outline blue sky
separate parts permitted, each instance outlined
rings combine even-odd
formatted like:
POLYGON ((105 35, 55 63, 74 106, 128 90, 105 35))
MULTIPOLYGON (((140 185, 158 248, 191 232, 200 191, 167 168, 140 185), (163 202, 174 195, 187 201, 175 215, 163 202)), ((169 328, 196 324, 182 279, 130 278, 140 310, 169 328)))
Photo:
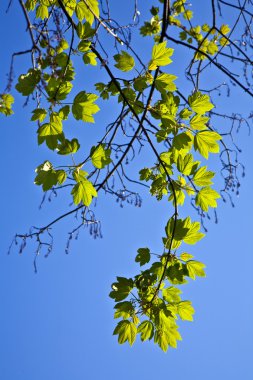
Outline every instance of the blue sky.
MULTIPOLYGON (((196 257, 207 265, 207 278, 193 281, 183 288, 185 299, 190 298, 196 310, 194 323, 183 322, 180 329, 183 339, 176 350, 171 349, 165 354, 154 344, 137 342, 130 348, 127 344, 120 346, 112 335, 115 323, 113 319, 113 302, 107 297, 116 275, 131 276, 139 269, 134 262, 137 248, 150 245, 155 251, 160 249, 160 237, 170 210, 167 203, 158 203, 149 197, 144 197, 141 209, 128 205, 122 208, 112 199, 105 197, 97 204, 96 215, 102 222, 103 239, 94 240, 87 231, 82 232, 78 240, 74 241, 69 256, 64 253, 68 229, 74 219, 65 220, 55 228, 55 247, 52 254, 46 259, 42 256, 38 260, 38 274, 33 271, 34 246, 28 246, 21 256, 15 249, 7 256, 9 243, 16 232, 24 232, 32 225, 44 225, 52 215, 53 206, 59 215, 64 209, 61 196, 45 205, 42 210, 38 210, 42 195, 40 188, 33 185, 35 167, 47 158, 47 150, 36 146, 36 129, 29 119, 29 107, 23 108, 24 99, 17 95, 15 105, 15 115, 8 119, 1 116, 0 125, 2 140, 1 233, 0 267, 0 298, 1 302, 0 325, 0 380, 40 380, 44 379, 79 380, 86 378, 97 380, 103 378, 112 380, 127 379, 174 377, 178 380, 189 379, 243 379, 250 380, 252 371, 253 305, 253 278, 252 273, 253 261, 251 237, 253 208, 250 193, 253 186, 252 159, 252 137, 248 137, 248 130, 243 128, 236 137, 243 151, 240 160, 246 165, 246 176, 243 180, 239 198, 235 198, 235 208, 220 201, 218 211, 219 223, 207 222, 208 234, 192 251, 196 257)), ((5 74, 8 70, 11 52, 20 50, 20 45, 29 46, 25 33, 21 34, 18 28, 24 29, 18 6, 13 6, 9 14, 5 14, 6 0, 0 10, 2 45, 2 55, 0 63, 0 75, 1 91, 5 88, 5 74)), ((249 113, 253 100, 236 92, 226 106, 228 110, 249 113)), ((17 60, 17 72, 25 69, 27 60, 23 57, 17 60)), ((108 105, 98 118, 98 124, 103 124, 109 110, 108 105)), ((216 161, 212 159, 212 164, 215 169, 216 161)))

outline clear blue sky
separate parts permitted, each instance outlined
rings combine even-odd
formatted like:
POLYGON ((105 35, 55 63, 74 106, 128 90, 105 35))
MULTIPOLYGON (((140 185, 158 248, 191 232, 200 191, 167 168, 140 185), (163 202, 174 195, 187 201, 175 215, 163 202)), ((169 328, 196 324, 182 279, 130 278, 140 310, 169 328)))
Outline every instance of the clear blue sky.
MULTIPOLYGON (((185 286, 184 296, 192 301, 196 311, 194 323, 183 322, 180 330, 183 338, 176 350, 171 349, 165 354, 152 343, 142 344, 138 341, 131 349, 127 344, 120 346, 112 335, 115 323, 113 319, 113 302, 107 297, 116 275, 132 276, 138 269, 134 262, 137 248, 146 245, 158 250, 161 232, 169 212, 167 204, 144 198, 142 207, 126 206, 122 208, 112 199, 108 197, 97 203, 96 216, 102 221, 103 239, 93 240, 85 230, 73 244, 69 256, 64 253, 69 223, 74 223, 71 218, 58 225, 55 230, 55 248, 49 258, 40 257, 38 263, 39 269, 36 275, 33 270, 34 247, 29 246, 21 256, 15 250, 7 257, 9 243, 16 232, 24 232, 32 225, 43 225, 49 220, 52 207, 64 212, 64 207, 60 198, 38 210, 42 195, 40 189, 33 185, 35 167, 48 157, 46 149, 36 147, 36 128, 29 120, 29 107, 23 108, 23 98, 16 96, 15 115, 8 119, 1 116, 0 127, 2 140, 1 231, 0 270, 0 380, 55 380, 108 379, 113 380, 165 378, 204 380, 214 379, 247 380, 252 379, 253 299, 252 205, 251 192, 253 185, 252 139, 243 128, 238 135, 238 144, 243 150, 241 161, 246 165, 246 176, 242 181, 240 197, 234 201, 236 206, 233 210, 230 205, 219 202, 219 224, 207 222, 208 234, 192 251, 196 257, 207 265, 207 278, 197 280, 185 286)), ((20 46, 29 47, 25 34, 20 32, 24 27, 19 8, 15 1, 9 14, 5 15, 6 0, 0 10, 1 57, 0 64, 0 91, 5 87, 5 75, 8 70, 11 52, 20 50, 20 46)), ((236 94, 226 108, 235 111, 249 113, 253 100, 236 94)), ((17 72, 26 66, 25 58, 17 58, 17 72)), ((97 117, 98 124, 103 125, 106 112, 97 117)))

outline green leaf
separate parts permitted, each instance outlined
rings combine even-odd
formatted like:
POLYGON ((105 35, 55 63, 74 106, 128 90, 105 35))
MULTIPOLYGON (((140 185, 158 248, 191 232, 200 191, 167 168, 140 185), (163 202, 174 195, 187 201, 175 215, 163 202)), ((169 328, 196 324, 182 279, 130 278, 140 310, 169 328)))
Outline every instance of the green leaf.
POLYGON ((185 175, 190 175, 192 170, 193 164, 194 163, 192 154, 187 154, 184 158, 181 154, 178 156, 177 165, 177 169, 182 173, 185 175))
POLYGON ((204 158, 208 159, 209 155, 209 153, 218 153, 219 151, 219 145, 216 140, 221 140, 222 138, 218 133, 211 131, 199 131, 194 137, 194 146, 195 150, 199 152, 204 158))
POLYGON ((50 122, 48 123, 46 123, 40 126, 38 130, 38 134, 40 137, 51 136, 56 136, 61 134, 62 132, 62 120, 56 112, 52 112, 50 116, 50 122))
POLYGON ((124 300, 129 294, 133 287, 133 283, 132 279, 128 279, 123 277, 117 277, 117 282, 113 283, 112 286, 112 290, 109 295, 112 298, 117 302, 124 300))
POLYGON ((207 212, 209 207, 217 208, 217 204, 216 199, 220 198, 220 194, 216 192, 216 191, 209 187, 203 187, 198 193, 195 200, 196 205, 201 207, 202 210, 207 212))
POLYGON ((51 136, 60 135, 62 132, 62 128, 53 124, 49 123, 44 123, 46 124, 41 125, 38 130, 38 133, 40 137, 51 136))
POLYGON ((115 308, 116 310, 114 314, 114 319, 122 317, 124 319, 130 318, 134 311, 134 308, 131 302, 127 301, 125 301, 123 302, 118 303, 114 306, 114 310, 115 308))
POLYGON ((58 66, 65 69, 65 67, 66 67, 68 63, 68 59, 69 59, 67 54, 64 52, 62 52, 58 54, 55 57, 55 61, 57 65, 58 66))
POLYGON ((161 349, 165 352, 168 350, 169 342, 169 338, 165 331, 161 330, 155 332, 154 341, 154 342, 158 344, 161 349))
POLYGON ((185 226, 188 222, 188 220, 186 218, 185 220, 181 219, 177 219, 176 222, 176 226, 175 224, 175 220, 174 218, 170 218, 165 228, 165 230, 167 237, 172 238, 172 236, 174 240, 180 241, 184 239, 187 235, 189 231, 190 227, 188 226, 189 225, 185 226))
POLYGON ((48 7, 45 5, 39 5, 36 9, 36 18, 39 18, 43 20, 49 16, 48 7))
POLYGON ((193 179, 194 184, 198 186, 208 186, 213 184, 214 183, 210 180, 214 177, 215 173, 210 171, 207 171, 207 167, 205 166, 201 167, 200 167, 194 175, 192 179, 193 179))
POLYGON ((182 301, 177 305, 178 313, 180 317, 182 320, 193 321, 194 308, 192 306, 190 301, 182 301))
POLYGON ((184 108, 184 109, 180 111, 179 115, 181 119, 188 120, 192 114, 192 111, 187 108, 184 108))
POLYGON ((190 127, 195 130, 202 130, 207 129, 206 123, 209 121, 209 117, 204 117, 198 114, 197 114, 191 118, 190 123, 190 127))
POLYGON ((140 29, 140 34, 143 36, 149 36, 154 35, 160 32, 161 28, 159 20, 159 16, 155 16, 154 18, 153 16, 150 22, 144 22, 144 24, 140 29))
POLYGON ((23 74, 19 76, 18 82, 16 86, 15 85, 16 90, 22 94, 24 96, 28 96, 33 93, 34 89, 35 91, 36 86, 40 81, 41 77, 41 73, 40 70, 34 69, 30 69, 27 74, 23 74))
POLYGON ((90 12, 89 11, 86 6, 84 2, 82 1, 81 1, 76 5, 75 12, 77 17, 79 21, 82 21, 85 17, 86 14, 90 12))
POLYGON ((121 51, 121 53, 119 54, 114 55, 114 59, 117 63, 114 66, 120 70, 124 72, 128 72, 128 71, 132 70, 135 65, 135 62, 133 57, 125 51, 121 51))
POLYGON ((35 8, 36 4, 36 0, 27 0, 25 3, 25 8, 29 11, 33 11, 35 8))
POLYGON ((211 110, 214 106, 210 101, 210 97, 208 95, 204 95, 200 92, 195 92, 193 95, 189 96, 188 100, 191 108, 192 108, 193 111, 200 115, 202 115, 211 110))
POLYGON ((207 276, 206 275, 204 270, 205 266, 203 263, 197 261, 191 260, 189 261, 187 261, 186 266, 189 273, 189 277, 195 280, 196 276, 203 277, 207 276))
POLYGON ((175 50, 171 48, 167 48, 166 44, 168 43, 165 41, 158 44, 154 45, 152 52, 152 58, 149 64, 148 70, 155 70, 160 66, 165 66, 171 63, 172 61, 170 58, 172 55, 174 51, 175 50))
POLYGON ((79 1, 76 7, 75 11, 78 18, 81 21, 85 18, 87 22, 91 25, 93 24, 94 20, 94 15, 95 13, 96 17, 99 17, 99 10, 98 1, 96 0, 86 0, 87 6, 83 1, 79 1))
POLYGON ((59 43, 59 46, 57 48, 57 53, 61 53, 63 51, 68 49, 69 48, 69 44, 68 43, 65 39, 61 39, 59 43))
POLYGON ((59 184, 61 184, 65 182, 67 178, 67 173, 63 170, 57 170, 56 172, 57 176, 57 180, 59 184))
POLYGON ((77 205, 82 202, 85 206, 89 206, 91 204, 92 200, 93 197, 97 197, 97 192, 93 185, 90 181, 85 178, 81 178, 79 182, 74 186, 71 192, 73 199, 74 203, 77 205))
POLYGON ((185 276, 184 265, 179 262, 173 262, 168 268, 166 272, 166 275, 168 279, 173 285, 182 284, 186 283, 185 276))
POLYGON ((134 323, 127 320, 122 320, 124 321, 120 321, 116 327, 113 333, 114 335, 118 335, 118 340, 119 344, 124 344, 127 340, 131 346, 134 342, 136 338, 137 330, 137 328, 134 323))
POLYGON ((32 111, 33 115, 31 119, 33 121, 39 120, 39 122, 43 122, 43 121, 47 115, 47 111, 44 109, 36 108, 38 109, 36 109, 32 111))
POLYGON ((56 135, 41 136, 39 135, 40 129, 37 131, 38 135, 38 145, 40 145, 45 142, 48 148, 52 150, 55 150, 58 146, 59 142, 62 142, 64 139, 64 135, 63 133, 56 135))
POLYGON ((85 91, 81 91, 74 99, 74 102, 72 108, 72 113, 76 120, 81 120, 85 122, 89 122, 94 123, 94 119, 92 115, 97 113, 99 111, 99 107, 94 103, 98 98, 98 96, 94 94, 90 93, 86 93, 85 91))
POLYGON ((147 77, 145 76, 141 76, 137 77, 134 81, 134 88, 136 91, 143 92, 148 86, 147 81, 147 77))
POLYGON ((162 290, 162 295, 164 300, 170 303, 171 302, 180 302, 181 300, 180 294, 183 292, 179 289, 175 287, 172 286, 162 290))
POLYGON ((66 10, 70 16, 72 16, 76 6, 76 0, 62 0, 62 1, 64 4, 66 10))
POLYGON ((9 116, 14 113, 13 112, 11 108, 13 103, 14 103, 14 99, 12 95, 8 94, 1 94, 0 97, 0 113, 4 114, 5 116, 9 116))
POLYGON ((183 261, 187 261, 193 258, 194 256, 185 252, 180 255, 180 259, 183 261))
MULTIPOLYGON (((171 152, 163 152, 160 154, 160 158, 163 163, 164 164, 168 167, 172 167, 171 166, 173 163, 172 155, 171 152)), ((163 168, 162 166, 160 170, 164 169, 163 168)))
POLYGON ((78 50, 81 52, 88 52, 86 51, 90 50, 90 48, 91 42, 86 40, 81 40, 79 44, 78 45, 78 50))
POLYGON ((71 106, 67 105, 63 107, 62 107, 58 112, 59 117, 63 120, 67 120, 68 116, 70 112, 70 107, 71 106))
POLYGON ((151 251, 147 248, 139 248, 137 252, 138 252, 138 254, 135 259, 135 261, 140 263, 140 266, 142 266, 149 262, 151 257, 150 252, 151 251))
POLYGON ((37 167, 36 170, 37 175, 36 176, 34 182, 37 185, 42 185, 43 191, 46 191, 50 189, 55 185, 56 185, 58 181, 58 177, 56 172, 53 168, 52 164, 48 161, 45 161, 45 162, 37 167))
POLYGON ((144 168, 139 171, 140 176, 140 180, 142 180, 149 181, 151 177, 152 173, 152 171, 148 168, 144 168))
POLYGON ((103 144, 101 144, 96 147, 92 147, 90 152, 92 163, 96 168, 101 169, 110 164, 111 160, 112 161, 110 157, 111 151, 110 149, 105 149, 103 144))
POLYGON ((84 63, 87 64, 95 66, 97 65, 97 61, 96 59, 97 57, 95 53, 91 52, 86 52, 88 53, 84 53, 83 58, 84 63))
POLYGON ((154 334, 154 328, 153 323, 147 320, 145 320, 138 326, 137 331, 137 332, 141 334, 140 337, 142 341, 151 340, 154 334))
POLYGON ((65 155, 72 154, 76 153, 80 147, 80 145, 77 139, 75 138, 71 140, 71 141, 67 139, 66 138, 62 144, 58 146, 58 151, 57 153, 61 155, 65 155))
POLYGON ((200 223, 198 222, 193 222, 192 224, 190 217, 187 217, 185 220, 184 227, 189 229, 186 236, 183 239, 185 243, 193 245, 203 238, 206 235, 203 233, 199 232, 200 228, 200 223))
POLYGON ((67 96, 71 91, 73 86, 71 82, 60 80, 62 79, 57 79, 52 77, 48 82, 46 89, 47 93, 49 96, 49 101, 52 101, 50 100, 56 101, 65 100, 67 96))
POLYGON ((173 140, 173 147, 177 149, 178 151, 183 150, 190 150, 192 145, 192 135, 188 132, 184 132, 175 136, 173 140))
POLYGON ((74 170, 73 174, 73 178, 76 182, 80 182, 81 180, 86 179, 87 175, 88 177, 88 172, 87 172, 83 170, 79 169, 80 170, 74 170))
POLYGON ((87 39, 93 37, 95 33, 95 29, 91 28, 91 25, 87 22, 83 23, 83 25, 80 21, 77 25, 77 33, 79 38, 82 39, 86 40, 87 39))
POLYGON ((177 330, 178 326, 176 324, 174 320, 174 318, 165 318, 167 319, 166 324, 161 324, 161 327, 158 327, 155 333, 154 340, 154 342, 158 344, 161 349, 165 352, 166 352, 169 346, 176 348, 177 346, 177 340, 182 340, 181 336, 177 330))
POLYGON ((158 76, 155 81, 155 85, 156 89, 160 92, 166 91, 170 91, 172 92, 177 90, 176 86, 173 82, 176 78, 177 80, 177 76, 171 74, 163 73, 159 75, 158 76))

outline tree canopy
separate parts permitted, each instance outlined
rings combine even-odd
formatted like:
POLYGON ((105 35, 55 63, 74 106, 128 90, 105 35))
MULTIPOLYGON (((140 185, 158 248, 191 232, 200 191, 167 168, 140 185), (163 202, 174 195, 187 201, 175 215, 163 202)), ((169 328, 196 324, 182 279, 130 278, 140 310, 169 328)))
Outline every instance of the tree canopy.
MULTIPOLYGON (((244 168, 238 157, 240 150, 236 144, 235 135, 242 125, 249 125, 250 117, 225 110, 224 103, 229 102, 231 92, 240 89, 244 97, 252 97, 252 61, 249 51, 252 47, 251 25, 253 18, 252 1, 194 1, 190 4, 184 0, 160 0, 148 5, 129 0, 132 17, 119 13, 119 2, 104 0, 19 0, 19 9, 23 14, 30 39, 30 48, 13 52, 6 87, 0 97, 0 114, 11 116, 15 110, 14 97, 22 96, 33 108, 30 118, 37 125, 37 142, 48 149, 49 157, 37 167, 34 182, 44 193, 44 202, 50 194, 63 192, 61 201, 66 203, 66 212, 59 214, 52 204, 53 219, 42 227, 33 227, 28 233, 16 235, 13 242, 19 245, 21 253, 31 238, 38 242, 34 263, 36 271, 38 254, 42 251, 48 256, 53 248, 53 226, 65 218, 77 217, 77 224, 70 229, 66 250, 69 250, 71 240, 86 225, 94 237, 100 237, 100 224, 95 217, 95 204, 104 193, 110 195, 121 204, 128 202, 140 207, 142 197, 151 196, 168 204, 169 215, 166 225, 161 227, 161 252, 153 252, 151 247, 139 247, 135 260, 141 269, 130 278, 118 277, 112 285, 110 296, 115 302, 115 319, 119 319, 113 333, 121 344, 127 342, 132 345, 139 334, 141 341, 152 340, 164 351, 176 346, 181 337, 177 320, 193 321, 194 309, 190 300, 182 299, 180 286, 205 275, 205 264, 194 259, 189 246, 194 245, 204 237, 206 232, 205 219, 211 217, 216 220, 216 207, 220 199, 233 203, 233 194, 239 192, 240 176, 244 174, 244 168), (90 124, 96 124, 97 113, 104 108, 109 109, 111 121, 96 129, 96 144, 89 144, 90 124), (223 183, 220 189, 215 184, 215 172, 208 167, 213 155, 218 158, 223 183), (21 55, 27 56, 27 72, 18 72, 17 61, 21 55), (135 163, 140 156, 143 163, 141 171, 135 163), (73 128, 75 123, 80 130, 73 128)), ((8 12, 14 6, 10 0, 8 12)))

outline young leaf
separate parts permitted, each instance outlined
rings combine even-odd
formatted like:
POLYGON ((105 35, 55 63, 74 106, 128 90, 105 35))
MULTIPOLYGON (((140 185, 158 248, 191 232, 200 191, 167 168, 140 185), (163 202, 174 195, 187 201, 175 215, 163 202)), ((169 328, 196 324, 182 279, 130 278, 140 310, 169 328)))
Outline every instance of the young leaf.
POLYGON ((160 66, 165 66, 171 63, 173 61, 169 58, 173 55, 174 49, 166 47, 167 41, 165 41, 158 44, 154 45, 152 52, 152 58, 149 64, 148 70, 155 70, 160 66))
POLYGON ((128 301, 124 301, 119 303, 118 303, 114 306, 114 310, 115 308, 116 310, 114 314, 114 319, 122 317, 124 319, 130 318, 134 311, 134 309, 132 303, 128 301))
POLYGON ((206 123, 208 122, 209 118, 210 117, 204 117, 198 114, 197 114, 191 118, 190 123, 191 128, 195 130, 202 130, 207 129, 206 123))
POLYGON ((75 138, 70 141, 71 140, 65 139, 64 142, 60 145, 58 147, 58 154, 62 155, 66 155, 76 153, 80 147, 80 145, 77 139, 75 138))
POLYGON ((176 262, 169 266, 166 272, 166 275, 168 279, 173 285, 182 284, 186 283, 187 282, 185 279, 185 273, 183 265, 179 262, 176 262))
POLYGON ((209 207, 217 208, 217 204, 216 199, 220 198, 220 194, 216 192, 216 191, 209 187, 203 187, 198 193, 196 197, 195 202, 197 206, 200 206, 203 211, 207 212, 209 207))
POLYGON ((85 64, 89 64, 95 66, 97 65, 97 61, 96 59, 97 57, 95 53, 91 52, 85 52, 83 56, 83 60, 85 64))
POLYGON ((184 242, 192 245, 196 243, 204 237, 206 235, 203 233, 199 232, 200 228, 200 223, 198 222, 193 222, 192 224, 190 217, 189 217, 185 219, 184 227, 189 229, 188 230, 187 235, 183 238, 184 242))
POLYGON ((168 288, 162 290, 163 299, 168 302, 179 302, 181 300, 180 295, 182 292, 181 290, 175 287, 172 286, 168 288))
POLYGON ((199 131, 194 137, 194 146, 195 150, 199 152, 204 158, 208 159, 209 153, 218 153, 219 151, 219 145, 216 140, 221 140, 221 136, 217 133, 212 131, 199 131))
POLYGON ((114 58, 117 63, 114 66, 120 70, 124 72, 128 72, 128 71, 132 70, 135 65, 135 62, 133 57, 125 51, 123 51, 119 54, 114 55, 114 58))
POLYGON ((214 183, 210 180, 214 177, 215 173, 210 171, 207 171, 207 167, 205 166, 201 167, 200 167, 194 175, 193 177, 193 181, 195 185, 200 186, 208 186, 213 184, 214 183))
POLYGON ((185 252, 180 255, 180 259, 183 261, 187 261, 193 258, 194 256, 185 252))
POLYGON ((48 7, 45 5, 39 5, 36 9, 36 18, 41 18, 39 19, 43 20, 49 16, 48 7))
POLYGON ((52 112, 50 116, 50 122, 48 123, 46 123, 40 126, 38 130, 38 134, 40 137, 53 136, 61 135, 62 131, 62 120, 58 114, 59 113, 53 112, 52 112))
POLYGON ((112 286, 112 290, 109 295, 112 298, 117 302, 124 300, 129 294, 133 287, 133 281, 130 279, 129 279, 122 277, 117 277, 117 282, 113 283, 112 286))
POLYGON ((177 165, 177 169, 182 173, 185 175, 190 175, 192 170, 193 164, 193 158, 192 154, 187 154, 184 158, 181 154, 178 156, 177 165))
POLYGON ((75 11, 78 18, 81 21, 85 18, 87 22, 91 25, 93 24, 94 20, 94 13, 96 17, 99 17, 99 10, 98 1, 96 0, 86 0, 87 6, 83 1, 79 1, 77 5, 76 6, 75 11))
POLYGON ((30 69, 27 74, 23 74, 19 76, 18 82, 16 86, 15 85, 16 90, 22 94, 24 96, 28 96, 33 93, 37 84, 39 83, 41 77, 41 73, 40 70, 34 69, 30 69))
POLYGON ((74 186, 71 192, 73 199, 74 203, 77 205, 82 202, 85 206, 89 206, 91 204, 92 200, 93 197, 97 197, 97 192, 93 185, 90 181, 85 178, 83 178, 74 186))
POLYGON ((192 111, 187 108, 184 108, 184 109, 180 111, 179 115, 181 119, 188 120, 192 114, 192 111))
POLYGON ((168 350, 169 342, 169 340, 168 336, 165 331, 161 329, 162 330, 156 330, 154 338, 154 342, 158 344, 161 349, 165 352, 168 350))
POLYGON ((137 257, 136 255, 135 261, 140 263, 140 266, 142 266, 149 262, 150 260, 150 250, 147 248, 139 248, 137 252, 138 252, 137 257))
POLYGON ((154 334, 154 327, 152 322, 147 320, 145 320, 138 326, 137 333, 140 333, 141 335, 140 337, 142 341, 151 340, 154 334))
POLYGON ((56 171, 54 170, 52 165, 49 161, 45 161, 45 162, 37 167, 36 172, 37 174, 35 178, 34 183, 37 185, 42 185, 43 191, 46 191, 50 189, 55 185, 57 184, 58 180, 56 171))
POLYGON ((211 110, 214 106, 210 101, 210 99, 208 95, 204 95, 200 92, 195 92, 193 95, 189 96, 188 100, 191 108, 192 108, 193 111, 200 115, 203 115, 207 112, 211 110))
POLYGON ((64 183, 66 181, 67 177, 67 173, 63 170, 57 170, 56 172, 58 184, 60 184, 60 185, 64 183))
POLYGON ((46 89, 46 91, 49 97, 48 100, 50 101, 54 101, 65 100, 67 96, 71 91, 73 86, 69 81, 62 81, 61 79, 57 79, 53 77, 48 81, 48 83, 46 89))
POLYGON ((97 113, 99 111, 99 107, 94 103, 98 98, 98 96, 94 94, 90 93, 86 93, 85 91, 81 91, 74 99, 74 102, 72 108, 72 113, 76 120, 81 120, 85 122, 89 122, 94 123, 94 119, 92 115, 97 113))
POLYGON ((47 111, 44 109, 38 108, 32 111, 33 115, 31 119, 33 121, 39 120, 39 122, 43 122, 43 121, 47 115, 47 111))
POLYGON ((14 103, 14 99, 12 95, 8 94, 1 94, 0 97, 0 113, 4 114, 5 116, 9 116, 14 113, 13 112, 11 108, 13 103, 14 103))
POLYGON ((192 134, 189 132, 184 132, 175 136, 173 140, 173 147, 179 151, 181 150, 185 150, 189 151, 191 149, 192 143, 192 134))
POLYGON ((166 226, 165 231, 167 236, 169 237, 173 237, 174 240, 180 241, 184 239, 187 235, 189 231, 190 228, 187 226, 185 226, 186 222, 188 222, 188 220, 186 218, 185 220, 181 219, 177 219, 176 222, 176 227, 174 218, 170 218, 166 226))
POLYGON ((188 260, 190 261, 187 261, 186 266, 189 273, 189 277, 195 280, 196 276, 203 277, 207 276, 206 275, 204 270, 205 266, 203 263, 196 261, 192 260, 188 260))
POLYGON ((118 340, 119 344, 124 344, 127 340, 131 346, 134 342, 136 338, 137 330, 137 329, 134 323, 127 320, 122 320, 124 321, 120 321, 116 327, 113 333, 114 335, 118 335, 118 340))
POLYGON ((170 92, 176 91, 176 86, 173 82, 176 78, 177 80, 177 76, 171 74, 163 73, 157 76, 159 77, 156 78, 155 85, 156 89, 160 92, 167 91, 172 91, 170 92))
POLYGON ((182 320, 193 321, 194 308, 192 306, 190 301, 182 301, 177 305, 178 313, 180 317, 182 320))
POLYGON ((96 168, 101 169, 110 164, 111 160, 110 156, 111 152, 111 150, 109 149, 104 149, 104 148, 103 144, 100 144, 99 146, 91 148, 91 154, 90 152, 92 163, 96 168))

